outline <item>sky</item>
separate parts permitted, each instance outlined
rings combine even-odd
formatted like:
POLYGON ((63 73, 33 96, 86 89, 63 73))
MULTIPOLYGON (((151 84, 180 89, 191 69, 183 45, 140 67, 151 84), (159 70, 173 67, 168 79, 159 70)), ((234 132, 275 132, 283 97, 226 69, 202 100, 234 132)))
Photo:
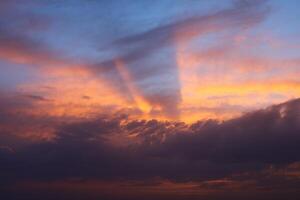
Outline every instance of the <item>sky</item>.
POLYGON ((5 199, 154 199, 201 199, 205 200, 224 199, 295 199, 300 185, 300 99, 300 51, 299 0, 212 0, 208 1, 186 0, 116 0, 112 1, 106 0, 1 0, 0 6, 0 191, 5 199))

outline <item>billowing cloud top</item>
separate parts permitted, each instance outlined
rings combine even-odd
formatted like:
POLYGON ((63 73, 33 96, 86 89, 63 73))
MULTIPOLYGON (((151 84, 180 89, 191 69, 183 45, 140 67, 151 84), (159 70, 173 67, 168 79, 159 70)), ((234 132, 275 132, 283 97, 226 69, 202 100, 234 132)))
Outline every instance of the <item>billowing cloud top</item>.
POLYGON ((300 105, 299 101, 300 91, 300 51, 299 1, 262 0, 182 1, 167 0, 151 1, 88 1, 80 0, 72 1, 2 0, 0 5, 0 193, 7 199, 33 198, 42 199, 100 199, 177 199, 228 199, 291 198, 298 194, 300 166, 299 161, 300 105))

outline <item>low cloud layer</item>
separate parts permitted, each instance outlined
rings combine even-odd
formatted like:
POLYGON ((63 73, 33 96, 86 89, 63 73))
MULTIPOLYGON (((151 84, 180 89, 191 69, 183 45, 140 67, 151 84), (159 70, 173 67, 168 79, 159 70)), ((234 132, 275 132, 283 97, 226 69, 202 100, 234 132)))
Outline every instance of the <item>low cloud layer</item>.
MULTIPOLYGON (((1 146, 0 150, 1 172, 1 185, 9 189, 19 183, 33 182, 52 183, 68 180, 78 182, 75 180, 117 181, 121 180, 127 182, 134 181, 143 182, 157 179, 160 184, 164 180, 169 180, 174 184, 194 182, 201 185, 201 188, 216 189, 212 181, 217 180, 221 181, 220 186, 236 181, 238 185, 251 180, 254 188, 263 187, 262 191, 285 190, 290 181, 286 182, 285 178, 290 178, 299 186, 297 168, 291 166, 300 161, 299 153, 300 131, 300 99, 290 101, 246 114, 238 118, 223 122, 219 122, 214 120, 202 121, 189 125, 182 122, 161 122, 156 120, 144 121, 129 121, 126 115, 113 117, 102 117, 81 121, 56 124, 52 122, 48 124, 55 124, 54 129, 55 137, 49 140, 41 139, 30 141, 19 133, 1 131, 1 146), (254 174, 263 174, 258 177, 254 174)), ((31 126, 32 119, 28 117, 22 119, 24 127, 31 126)), ((8 125, 4 122, 8 113, 1 113, 2 126, 8 125)), ((17 124, 21 118, 16 116, 14 119, 17 124)), ((35 123, 42 122, 35 119, 35 123)))

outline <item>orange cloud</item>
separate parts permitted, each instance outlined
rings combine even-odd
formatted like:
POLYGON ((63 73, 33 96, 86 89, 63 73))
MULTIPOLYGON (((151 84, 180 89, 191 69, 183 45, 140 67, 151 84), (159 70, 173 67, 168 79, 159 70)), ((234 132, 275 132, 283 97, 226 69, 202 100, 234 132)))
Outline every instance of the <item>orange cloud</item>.
POLYGON ((198 52, 194 52, 188 49, 188 44, 177 43, 177 54, 176 58, 180 76, 182 100, 181 108, 181 119, 187 122, 192 122, 198 119, 203 119, 213 118, 223 120, 238 116, 244 112, 287 100, 293 98, 300 96, 300 83, 297 81, 299 73, 296 68, 299 64, 299 59, 278 59, 264 58, 250 55, 246 56, 239 52, 239 47, 232 45, 224 44, 198 52))
POLYGON ((141 94, 139 90, 136 86, 131 76, 129 71, 127 70, 125 65, 121 60, 117 60, 116 62, 116 66, 118 71, 121 75, 124 80, 126 85, 134 99, 136 106, 146 114, 150 112, 152 108, 152 107, 141 94))

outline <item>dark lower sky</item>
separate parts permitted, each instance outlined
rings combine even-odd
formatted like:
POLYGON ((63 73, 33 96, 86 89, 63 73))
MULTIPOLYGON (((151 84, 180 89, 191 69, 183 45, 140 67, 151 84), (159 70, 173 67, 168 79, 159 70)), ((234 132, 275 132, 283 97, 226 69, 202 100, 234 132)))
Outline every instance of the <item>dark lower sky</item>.
POLYGON ((11 200, 51 199, 98 200, 172 199, 177 200, 241 200, 274 200, 278 199, 296 200, 300 195, 300 51, 299 0, 221 0, 204 1, 188 0, 98 0, 1 0, 0 5, 0 199, 11 200))

